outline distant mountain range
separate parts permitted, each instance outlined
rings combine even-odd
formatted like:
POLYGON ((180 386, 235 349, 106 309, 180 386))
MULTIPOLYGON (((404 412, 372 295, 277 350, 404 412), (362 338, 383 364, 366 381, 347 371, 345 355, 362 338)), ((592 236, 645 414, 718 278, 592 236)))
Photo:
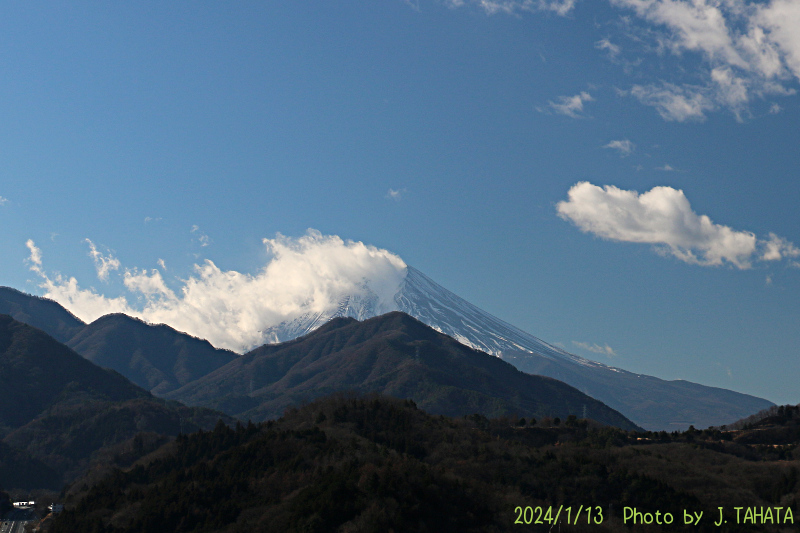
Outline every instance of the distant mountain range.
POLYGON ((725 424, 774 405, 768 400, 724 389, 706 386, 682 380, 669 381, 612 367, 571 354, 507 323, 471 304, 435 282, 413 267, 408 266, 406 274, 392 302, 381 302, 366 281, 358 294, 344 295, 337 304, 322 312, 310 313, 268 329, 266 338, 274 342, 286 341, 308 333, 333 318, 343 316, 364 320, 388 308, 404 312, 466 345, 499 357, 525 372, 547 376, 563 381, 615 409, 648 430, 684 430, 690 426, 703 427, 725 424))
MULTIPOLYGON (((309 313, 265 330, 264 338, 276 343, 303 337, 335 318, 348 317, 363 320, 375 317, 378 312, 392 306, 466 346, 494 355, 527 373, 547 376, 564 382, 611 407, 638 425, 651 430, 682 430, 691 425, 698 427, 727 424, 774 405, 769 401, 748 395, 680 380, 668 381, 615 368, 577 356, 545 342, 487 313, 440 286, 413 267, 409 267, 392 303, 381 302, 366 279, 359 293, 342 296, 336 304, 321 312, 309 313)), ((152 393, 220 407, 225 403, 218 397, 214 402, 197 391, 210 386, 211 375, 218 376, 226 365, 242 365, 244 360, 232 352, 214 348, 207 342, 176 331, 168 326, 153 326, 124 315, 108 315, 86 326, 55 302, 27 295, 13 289, 0 288, 0 311, 42 328, 94 362, 116 370, 152 393)), ((265 384, 254 386, 266 378, 252 375, 253 397, 249 397, 251 381, 246 384, 247 393, 227 391, 228 400, 242 403, 226 404, 225 412, 242 414, 256 408, 255 396, 266 394, 265 384)), ((271 352, 269 346, 249 352, 271 352)))
MULTIPOLYGON (((267 345, 241 356, 212 349, 208 343, 179 333, 165 326, 150 326, 125 316, 110 315, 82 328, 73 340, 103 361, 116 364, 133 377, 166 390, 200 369, 211 371, 166 394, 174 400, 156 398, 114 370, 101 368, 39 329, 0 313, 0 487, 56 489, 86 472, 94 460, 107 469, 127 454, 136 459, 143 451, 143 441, 164 444, 163 437, 214 427, 219 420, 232 425, 235 419, 203 406, 214 407, 241 418, 261 421, 280 417, 286 409, 336 391, 375 392, 407 398, 433 414, 526 417, 563 417, 582 412, 601 423, 634 430, 640 428, 614 410, 557 380, 526 374, 496 358, 469 348, 398 311, 362 322, 347 318, 335 319, 300 339, 277 345, 267 345), (196 406, 188 408, 174 398, 196 406)), ((57 318, 48 323, 62 324, 57 318)))

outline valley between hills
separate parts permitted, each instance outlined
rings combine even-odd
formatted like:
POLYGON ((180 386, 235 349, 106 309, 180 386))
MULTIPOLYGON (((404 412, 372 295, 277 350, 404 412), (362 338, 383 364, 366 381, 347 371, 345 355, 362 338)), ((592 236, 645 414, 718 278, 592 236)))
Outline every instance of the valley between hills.
MULTIPOLYGON (((751 509, 748 520, 726 525, 726 531, 793 531, 786 514, 796 511, 800 490, 800 409, 755 400, 750 418, 738 417, 711 428, 691 425, 686 431, 647 429, 614 408, 555 378, 524 372, 508 363, 512 356, 494 357, 456 340, 399 311, 361 320, 341 315, 295 339, 237 354, 163 325, 151 325, 125 315, 108 315, 86 325, 54 302, 6 289, 0 291, 0 454, 0 504, 32 493, 66 504, 65 512, 42 521, 41 529, 52 532, 215 531, 540 531, 557 525, 573 531, 624 531, 648 525, 632 524, 626 512, 682 514, 683 509, 705 514, 691 530, 712 530, 720 509, 751 509), (583 519, 543 514, 545 510, 593 508, 583 519), (538 507, 540 524, 531 518, 538 507)), ((685 396, 710 401, 698 384, 684 384, 685 396)), ((740 399, 736 392, 722 391, 721 412, 740 399)), ((654 383, 651 402, 664 392, 654 383)))

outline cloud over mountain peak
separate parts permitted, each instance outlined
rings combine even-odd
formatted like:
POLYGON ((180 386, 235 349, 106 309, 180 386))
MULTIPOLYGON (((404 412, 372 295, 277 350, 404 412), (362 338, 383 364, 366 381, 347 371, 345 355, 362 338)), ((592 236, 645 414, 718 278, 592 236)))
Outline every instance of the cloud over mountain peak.
MULTIPOLYGON (((360 242, 348 241, 310 229, 305 235, 295 239, 281 235, 263 241, 272 258, 255 274, 220 269, 211 259, 194 266, 194 273, 184 280, 178 291, 170 289, 159 270, 124 269, 123 280, 128 295, 110 298, 86 288, 81 288, 75 278, 48 274, 42 265, 42 251, 29 241, 31 269, 39 275, 46 297, 55 300, 87 323, 109 313, 120 312, 154 323, 166 323, 179 330, 208 340, 216 346, 243 351, 268 341, 265 331, 279 324, 336 307, 344 296, 364 294, 373 297, 377 312, 394 310, 394 298, 406 274, 406 264, 395 254, 360 242), (141 306, 132 305, 129 295, 144 302, 141 306)), ((98 277, 106 280, 110 269, 98 269, 98 277)), ((107 262, 120 262, 109 255, 102 258, 107 262)))

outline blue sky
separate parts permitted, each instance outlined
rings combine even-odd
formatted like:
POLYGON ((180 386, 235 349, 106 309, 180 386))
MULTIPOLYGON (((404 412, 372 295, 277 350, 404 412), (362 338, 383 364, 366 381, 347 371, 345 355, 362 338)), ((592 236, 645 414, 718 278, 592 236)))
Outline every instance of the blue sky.
POLYGON ((289 247, 313 230, 390 251, 470 302, 547 341, 607 364, 668 379, 681 378, 762 396, 779 403, 800 403, 800 313, 799 146, 800 6, 794 1, 570 0, 389 0, 381 1, 148 4, 5 4, 0 22, 0 284, 40 295, 69 283, 108 302, 123 296, 131 309, 148 305, 147 292, 132 293, 124 276, 181 293, 207 259, 230 277, 256 275, 274 258, 276 242, 289 247))

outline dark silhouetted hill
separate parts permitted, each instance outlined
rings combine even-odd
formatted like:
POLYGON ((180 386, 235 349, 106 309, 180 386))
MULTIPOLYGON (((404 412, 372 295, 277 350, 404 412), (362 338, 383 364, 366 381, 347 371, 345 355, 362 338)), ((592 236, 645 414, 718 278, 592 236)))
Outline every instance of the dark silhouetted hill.
POLYGON ((69 346, 89 360, 102 367, 116 370, 137 385, 160 396, 212 372, 239 356, 233 352, 214 348, 209 342, 177 331, 166 325, 151 325, 123 314, 112 314, 101 317, 85 327, 68 342, 69 346))
POLYGON ((427 412, 452 416, 478 413, 488 416, 516 415, 530 417, 581 415, 586 412, 589 417, 603 423, 629 429, 637 427, 617 412, 568 385, 550 378, 525 374, 504 361, 468 347, 403 313, 395 312, 360 322, 349 318, 337 318, 302 338, 276 345, 265 345, 242 356, 213 372, 167 395, 188 404, 212 407, 242 419, 265 420, 279 417, 287 407, 338 391, 375 392, 401 398, 410 398, 427 412))
POLYGON ((15 428, 22 426, 54 404, 68 399, 71 395, 82 394, 108 401, 120 401, 149 396, 147 392, 134 385, 118 373, 98 367, 42 331, 17 321, 7 315, 0 315, 0 406, 0 427, 15 428))
POLYGON ((17 321, 7 315, 0 315, 0 434, 0 440, 21 453, 0 449, 0 480, 17 480, 22 488, 55 488, 78 475, 87 467, 93 455, 101 449, 133 438, 138 432, 151 432, 174 436, 181 432, 213 427, 220 416, 228 423, 234 422, 228 416, 206 409, 186 407, 178 403, 155 398, 114 371, 100 368, 40 330, 17 321), (35 485, 49 479, 49 473, 38 468, 39 462, 58 474, 59 482, 46 487, 35 485), (23 483, 19 477, 20 461, 33 460, 29 479, 23 483))
POLYGON ((487 419, 478 415, 456 419, 429 415, 407 400, 339 394, 290 410, 275 422, 229 428, 219 424, 213 431, 183 436, 124 470, 117 470, 96 483, 78 483, 67 492, 66 509, 55 521, 53 533, 85 531, 139 532, 143 531, 364 532, 382 531, 479 532, 522 531, 723 531, 727 532, 792 531, 796 518, 787 523, 787 507, 796 511, 800 494, 797 451, 744 445, 723 439, 720 431, 653 432, 633 433, 610 427, 593 427, 587 420, 529 424, 515 419, 487 419), (673 527, 624 523, 625 507, 653 515, 670 513, 673 527), (744 508, 773 512, 773 522, 746 522, 744 508), (683 526, 684 511, 704 514, 699 526, 683 526), (721 506, 726 513, 726 526, 715 527, 721 506), (734 506, 743 509, 737 523, 734 506), (781 508, 779 521, 775 520, 777 506, 781 508))
POLYGON ((44 331, 60 342, 65 343, 81 330, 86 325, 55 301, 30 295, 8 287, 0 287, 0 314, 6 314, 21 322, 28 324, 44 331))

